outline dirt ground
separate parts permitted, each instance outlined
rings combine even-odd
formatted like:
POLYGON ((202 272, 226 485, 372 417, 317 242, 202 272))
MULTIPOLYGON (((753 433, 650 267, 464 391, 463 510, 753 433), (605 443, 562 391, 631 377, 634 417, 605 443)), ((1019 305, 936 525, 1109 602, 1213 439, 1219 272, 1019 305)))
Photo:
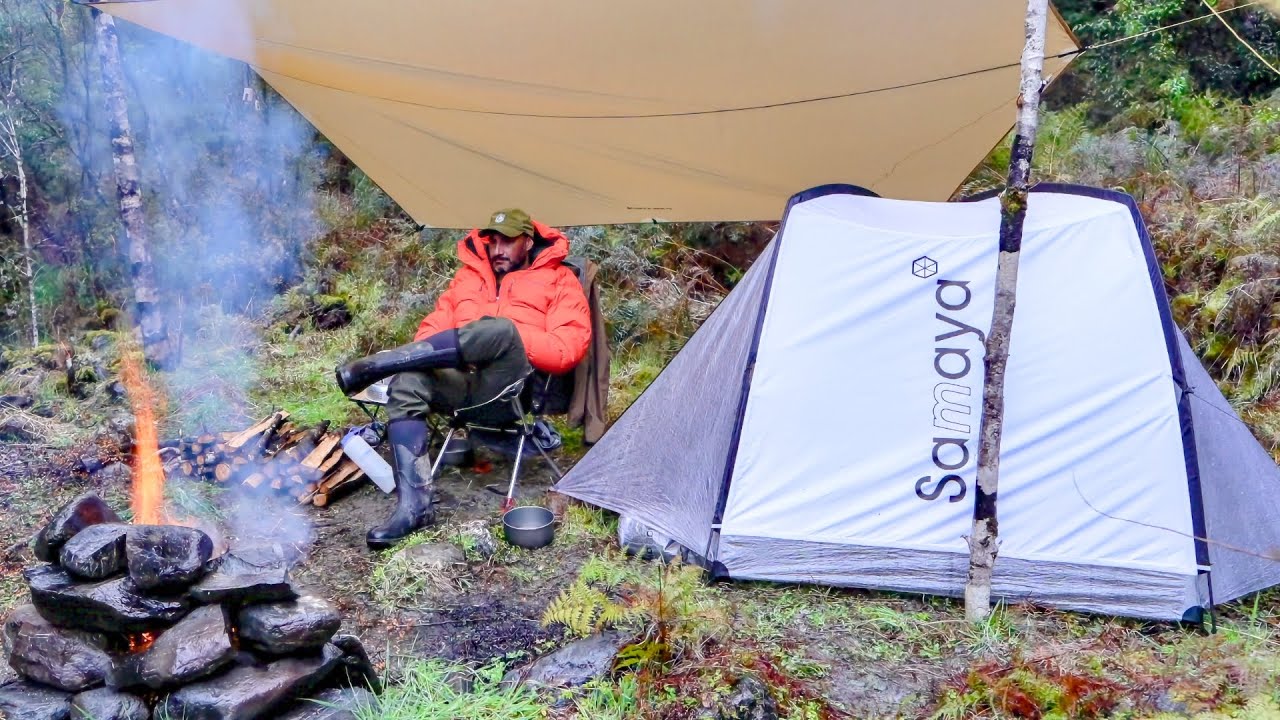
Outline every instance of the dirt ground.
MULTIPOLYGON (((381 554, 367 549, 364 534, 392 510, 395 498, 369 483, 325 508, 309 508, 301 511, 313 520, 314 538, 310 550, 295 575, 299 584, 336 602, 344 613, 346 629, 362 637, 377 665, 418 657, 437 657, 449 660, 482 662, 519 653, 530 653, 554 637, 539 624, 548 597, 571 579, 584 557, 566 556, 564 547, 554 546, 537 551, 522 551, 531 572, 515 579, 507 567, 474 562, 459 576, 443 581, 438 592, 426 592, 420 602, 386 612, 370 588, 370 577, 381 554)), ((510 462, 488 455, 491 465, 485 474, 472 469, 446 468, 437 484, 437 528, 452 528, 479 519, 497 530, 503 498, 484 489, 487 484, 507 484, 510 462)), ((542 504, 555 479, 539 460, 523 462, 518 500, 542 504)))
MULTIPOLYGON (((1210 635, 1193 627, 1049 611, 1028 606, 1005 607, 980 627, 964 622, 961 604, 951 599, 737 581, 715 586, 728 616, 729 636, 696 664, 674 668, 665 679, 676 692, 686 671, 692 688, 706 688, 708 673, 750 671, 808 697, 818 697, 856 717, 969 716, 990 705, 992 693, 1012 683, 1034 690, 1068 684, 1106 695, 1118 710, 1193 712, 1242 701, 1275 686, 1280 630, 1280 605, 1275 594, 1221 609, 1219 633, 1210 635)), ((324 508, 225 493, 209 501, 210 485, 171 483, 170 501, 184 508, 216 508, 222 520, 209 531, 222 546, 258 537, 295 547, 302 556, 293 576, 301 590, 333 600, 344 614, 344 630, 360 636, 377 668, 393 683, 407 663, 431 657, 477 665, 496 660, 516 666, 565 642, 563 631, 541 627, 541 614, 591 556, 616 552, 616 539, 596 528, 592 535, 558 523, 555 544, 530 552, 500 543, 498 554, 488 561, 472 553, 449 573, 388 575, 392 553, 369 551, 364 534, 391 511, 395 499, 367 483, 324 508)), ((58 507, 90 488, 119 510, 127 509, 131 477, 122 465, 87 474, 76 466, 94 447, 64 449, 0 442, 0 615, 28 600, 21 570, 35 562, 26 544, 58 507)), ((437 525, 409 542, 456 542, 461 525, 478 520, 499 535, 501 497, 485 490, 486 484, 506 485, 511 464, 486 452, 480 468, 447 468, 438 484, 437 525)), ((552 475, 537 457, 525 466, 519 496, 522 502, 553 505, 552 475)), ((563 469, 572 459, 557 457, 563 469)))
MULTIPOLYGON (((344 614, 343 630, 360 636, 378 669, 392 669, 413 658, 436 657, 449 660, 482 663, 497 658, 529 657, 550 645, 556 636, 539 624, 547 600, 572 578, 585 556, 581 549, 558 544, 538 551, 506 550, 518 554, 514 566, 472 561, 408 604, 387 608, 369 582, 378 564, 391 554, 369 550, 364 534, 391 512, 396 499, 367 482, 323 508, 296 505, 291 499, 256 495, 239 500, 224 493, 215 502, 231 510, 218 524, 200 523, 220 547, 250 540, 277 541, 296 549, 302 556, 292 576, 301 591, 331 599, 344 614), (240 514, 254 515, 252 524, 241 521, 240 514)), ((130 476, 118 467, 90 476, 77 468, 78 458, 95 453, 93 446, 58 451, 14 443, 0 444, 0 613, 28 600, 21 571, 35 562, 26 544, 61 504, 87 490, 95 490, 120 512, 127 508, 130 476)), ((482 450, 479 468, 445 468, 437 485, 437 532, 482 519, 495 533, 499 532, 502 497, 484 489, 487 484, 507 485, 511 462, 482 450)), ((522 503, 544 503, 554 478, 541 459, 525 460, 517 497, 522 503)))

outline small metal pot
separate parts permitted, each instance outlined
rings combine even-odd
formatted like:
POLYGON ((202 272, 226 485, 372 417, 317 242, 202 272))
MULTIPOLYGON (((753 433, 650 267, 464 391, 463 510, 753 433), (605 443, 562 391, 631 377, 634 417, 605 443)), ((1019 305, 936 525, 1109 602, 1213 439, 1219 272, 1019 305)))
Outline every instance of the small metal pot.
POLYGON ((454 437, 443 451, 442 464, 446 466, 457 467, 469 467, 475 464, 475 455, 474 450, 468 438, 462 437, 454 437))
POLYGON ((554 535, 553 526, 554 515, 549 509, 536 506, 523 506, 510 509, 503 516, 504 536, 511 544, 528 549, 541 548, 551 544, 554 535))

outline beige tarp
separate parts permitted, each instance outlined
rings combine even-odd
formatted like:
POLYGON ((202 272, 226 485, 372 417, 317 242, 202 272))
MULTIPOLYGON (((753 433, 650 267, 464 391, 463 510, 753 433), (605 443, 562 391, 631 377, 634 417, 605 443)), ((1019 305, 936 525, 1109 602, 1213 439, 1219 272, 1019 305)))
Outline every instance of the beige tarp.
MULTIPOLYGON (((423 225, 473 227, 497 207, 522 206, 543 222, 565 225, 667 220, 776 219, 791 194, 824 183, 852 182, 896 198, 945 200, 1014 122, 1026 0, 915 0, 900 2, 857 0, 148 0, 97 5, 115 16, 247 62, 423 225)), ((1055 13, 1048 30, 1047 56, 1075 49, 1075 41, 1055 13)), ((1069 59, 1049 58, 1045 73, 1060 73, 1069 59)))

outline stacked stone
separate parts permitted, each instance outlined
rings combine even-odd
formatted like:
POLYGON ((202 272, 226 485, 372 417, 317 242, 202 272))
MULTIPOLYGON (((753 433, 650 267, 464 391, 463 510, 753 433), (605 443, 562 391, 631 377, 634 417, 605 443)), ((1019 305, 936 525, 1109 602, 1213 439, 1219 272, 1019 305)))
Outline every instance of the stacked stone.
POLYGON ((251 720, 262 718, 297 720, 354 720, 354 707, 371 704, 379 681, 357 637, 337 634, 342 620, 336 608, 322 598, 299 596, 289 579, 289 561, 279 544, 238 547, 214 559, 212 540, 200 530, 178 526, 127 525, 98 497, 86 493, 62 508, 36 538, 35 553, 45 564, 25 570, 32 603, 13 610, 2 629, 11 665, 23 678, 0 686, 0 717, 34 720, 187 718, 191 720, 251 720))

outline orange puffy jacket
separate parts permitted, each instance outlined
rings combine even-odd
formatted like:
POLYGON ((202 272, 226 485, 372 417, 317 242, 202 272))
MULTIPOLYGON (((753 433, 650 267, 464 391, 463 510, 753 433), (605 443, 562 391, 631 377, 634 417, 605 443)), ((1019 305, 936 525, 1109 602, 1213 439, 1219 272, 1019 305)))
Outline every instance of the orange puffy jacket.
POLYGON ((591 337, 590 312, 580 282, 573 272, 562 264, 568 253, 568 239, 557 229, 534 222, 538 236, 531 251, 532 261, 528 267, 507 273, 499 289, 488 258, 488 242, 475 229, 458 243, 458 253, 462 266, 438 300, 435 310, 422 320, 414 339, 421 340, 446 329, 459 327, 485 316, 510 318, 518 329, 531 365, 544 372, 562 374, 574 368, 585 356, 591 337))

